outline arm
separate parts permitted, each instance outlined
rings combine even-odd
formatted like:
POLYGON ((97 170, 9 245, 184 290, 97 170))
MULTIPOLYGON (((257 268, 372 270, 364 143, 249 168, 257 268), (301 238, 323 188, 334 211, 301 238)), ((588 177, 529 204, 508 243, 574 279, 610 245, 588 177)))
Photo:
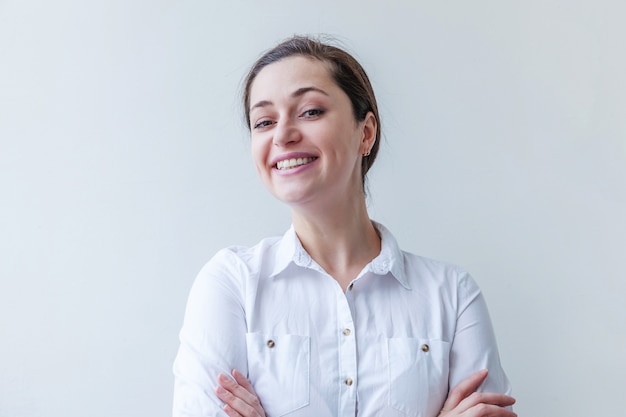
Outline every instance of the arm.
POLYGON ((495 338, 486 304, 478 286, 468 274, 464 273, 459 276, 458 289, 458 311, 455 335, 450 354, 450 386, 454 387, 449 393, 440 415, 448 417, 461 416, 476 416, 513 417, 517 415, 511 411, 510 407, 515 401, 510 395, 511 387, 501 366, 495 338))
MULTIPOLYGON (((518 416, 507 408, 515 403, 515 399, 507 395, 495 393, 478 393, 477 390, 489 374, 487 370, 481 370, 471 375, 456 386, 451 390, 438 417, 516 417, 518 416)), ((235 370, 232 374, 235 381, 222 374, 218 379, 220 386, 216 391, 219 398, 223 400, 226 405, 224 411, 231 417, 265 417, 265 413, 258 397, 248 380, 239 372, 235 370)))
POLYGON ((484 382, 488 375, 488 370, 481 370, 471 375, 456 386, 450 392, 438 417, 517 417, 517 415, 509 409, 515 403, 515 399, 507 395, 503 394, 487 392, 478 392, 480 385, 484 382))
POLYGON ((215 393, 218 373, 229 373, 234 367, 247 373, 246 324, 243 299, 245 280, 244 267, 235 255, 227 251, 221 251, 201 270, 192 287, 187 304, 183 326, 180 335, 180 345, 173 369, 175 377, 173 417, 225 416, 222 403, 215 393))
POLYGON ((475 372, 482 369, 489 369, 489 374, 483 384, 479 387, 479 391, 504 393, 508 394, 512 391, 509 382, 501 366, 496 340, 487 308, 483 295, 474 280, 466 273, 462 273, 458 279, 458 301, 456 329, 450 352, 450 386, 456 386, 464 379, 475 372))

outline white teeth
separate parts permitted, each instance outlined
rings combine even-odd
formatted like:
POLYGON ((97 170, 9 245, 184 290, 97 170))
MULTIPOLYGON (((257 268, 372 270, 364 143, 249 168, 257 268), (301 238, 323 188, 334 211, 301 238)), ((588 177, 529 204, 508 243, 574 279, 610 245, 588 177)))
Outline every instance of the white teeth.
POLYGON ((293 168, 303 165, 307 164, 316 159, 312 157, 307 157, 305 158, 293 158, 280 161, 276 164, 277 169, 281 170, 293 168))

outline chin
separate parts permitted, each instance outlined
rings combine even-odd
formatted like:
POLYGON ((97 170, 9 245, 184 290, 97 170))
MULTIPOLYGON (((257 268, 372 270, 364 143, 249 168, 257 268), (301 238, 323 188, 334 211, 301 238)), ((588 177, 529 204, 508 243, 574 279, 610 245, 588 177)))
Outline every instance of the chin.
POLYGON ((278 200, 287 205, 291 207, 300 206, 309 202, 313 199, 313 194, 309 192, 305 192, 302 188, 298 190, 290 190, 272 191, 272 195, 278 200))

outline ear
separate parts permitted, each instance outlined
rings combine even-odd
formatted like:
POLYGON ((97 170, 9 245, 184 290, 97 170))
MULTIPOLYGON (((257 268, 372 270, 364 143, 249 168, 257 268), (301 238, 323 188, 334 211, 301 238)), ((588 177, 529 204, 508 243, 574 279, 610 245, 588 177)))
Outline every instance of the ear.
POLYGON ((376 139, 377 127, 377 122, 375 117, 372 112, 368 112, 365 118, 361 123, 362 130, 361 149, 361 154, 368 154, 374 145, 376 139))

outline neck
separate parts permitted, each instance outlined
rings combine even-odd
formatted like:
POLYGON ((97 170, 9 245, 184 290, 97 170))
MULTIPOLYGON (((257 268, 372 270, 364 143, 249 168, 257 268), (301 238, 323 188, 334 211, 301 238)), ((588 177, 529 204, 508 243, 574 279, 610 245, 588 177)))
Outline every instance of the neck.
POLYGON ((356 199, 344 199, 340 202, 315 213, 307 212, 301 209, 292 208, 292 217, 295 230, 303 246, 314 260, 327 272, 336 279, 344 290, 363 268, 368 263, 380 253, 381 244, 380 239, 368 215, 364 197, 356 199))

